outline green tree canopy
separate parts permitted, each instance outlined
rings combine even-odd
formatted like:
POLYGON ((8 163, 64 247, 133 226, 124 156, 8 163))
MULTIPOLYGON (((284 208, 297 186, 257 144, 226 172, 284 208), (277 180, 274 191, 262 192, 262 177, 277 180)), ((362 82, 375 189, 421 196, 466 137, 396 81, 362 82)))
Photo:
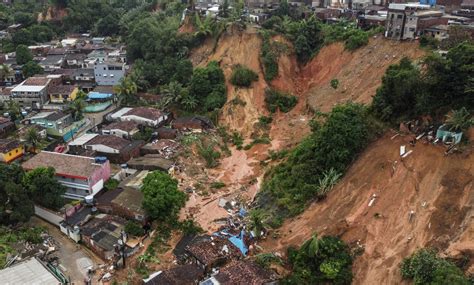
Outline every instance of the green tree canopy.
POLYGON ((21 184, 24 174, 23 170, 19 165, 15 164, 8 165, 4 164, 0 164, 0 224, 5 225, 15 224, 21 222, 27 222, 34 213, 33 203, 28 192, 21 184))
POLYGON ((405 258, 401 264, 401 274, 404 279, 411 279, 415 285, 429 284, 434 285, 450 284, 455 285, 465 285, 472 284, 464 275, 462 271, 451 262, 437 256, 435 251, 428 249, 421 249, 414 253, 409 257, 405 258))
POLYGON ((38 74, 42 74, 44 71, 42 67, 37 63, 33 61, 28 61, 22 68, 22 72, 25 78, 30 77, 38 74))
POLYGON ((18 45, 16 49, 16 60, 17 64, 22 65, 33 60, 33 56, 30 51, 26 45, 18 45))
POLYGON ((44 168, 40 167, 30 171, 25 174, 22 181, 23 185, 30 195, 31 198, 37 203, 47 208, 58 209, 64 205, 64 200, 63 196, 66 190, 65 187, 58 182, 55 177, 55 170, 52 168, 44 168))
POLYGON ((281 282, 284 284, 351 284, 352 278, 352 274, 351 270, 352 264, 352 259, 349 248, 343 241, 338 238, 330 236, 326 236, 319 238, 315 235, 307 241, 298 249, 289 248, 288 252, 289 260, 292 265, 293 272, 281 282))
POLYGON ((149 217, 163 222, 169 222, 173 223, 176 222, 180 209, 185 205, 186 199, 186 194, 178 190, 178 184, 177 180, 172 178, 169 174, 159 171, 155 171, 148 174, 143 183, 142 191, 144 196, 143 207, 149 217))

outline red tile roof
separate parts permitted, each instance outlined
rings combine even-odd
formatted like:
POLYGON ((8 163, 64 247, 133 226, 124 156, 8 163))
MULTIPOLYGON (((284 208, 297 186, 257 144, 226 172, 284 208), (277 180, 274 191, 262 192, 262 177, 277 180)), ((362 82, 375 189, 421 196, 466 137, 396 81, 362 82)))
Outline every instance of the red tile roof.
POLYGON ((56 171, 57 175, 74 176, 72 177, 86 178, 90 177, 99 167, 100 169, 100 165, 95 164, 95 160, 92 158, 59 153, 42 151, 21 165, 26 170, 32 170, 39 167, 53 167, 56 171))
POLYGON ((133 115, 149 119, 150 120, 156 120, 160 117, 164 115, 164 113, 158 109, 145 107, 135 107, 137 108, 132 108, 131 110, 124 114, 124 116, 131 115, 133 115))
POLYGON ((99 144, 104 145, 110 147, 114 149, 120 150, 131 144, 131 141, 112 135, 99 135, 91 139, 88 143, 87 141, 87 145, 97 145, 99 144))

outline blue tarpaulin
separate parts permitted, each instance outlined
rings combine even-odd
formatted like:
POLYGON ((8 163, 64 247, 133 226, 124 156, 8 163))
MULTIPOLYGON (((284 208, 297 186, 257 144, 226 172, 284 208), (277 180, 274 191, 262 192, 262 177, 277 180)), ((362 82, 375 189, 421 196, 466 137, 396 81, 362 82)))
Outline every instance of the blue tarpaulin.
POLYGON ((107 93, 94 92, 90 92, 88 95, 88 99, 108 99, 113 97, 113 94, 107 93))
POLYGON ((229 241, 233 243, 242 253, 245 257, 247 255, 248 251, 248 249, 244 242, 244 231, 242 230, 240 235, 238 236, 233 236, 229 238, 229 241))

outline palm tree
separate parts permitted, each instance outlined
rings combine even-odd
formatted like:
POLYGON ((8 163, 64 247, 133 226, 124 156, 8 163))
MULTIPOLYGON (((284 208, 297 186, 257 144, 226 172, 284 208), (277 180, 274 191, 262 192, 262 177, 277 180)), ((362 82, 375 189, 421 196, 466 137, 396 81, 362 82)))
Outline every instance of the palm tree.
POLYGON ((446 124, 448 127, 450 131, 460 131, 467 130, 470 126, 474 124, 472 117, 468 110, 464 107, 458 110, 453 110, 451 114, 447 115, 446 124))
POLYGON ((126 102, 131 102, 138 91, 138 88, 135 82, 129 77, 124 77, 120 82, 120 84, 114 87, 114 91, 118 94, 120 100, 126 102))
POLYGON ((85 107, 85 103, 83 99, 75 99, 69 106, 69 108, 71 112, 72 116, 76 121, 82 119, 83 115, 83 110, 85 107))
POLYGON ((316 234, 313 234, 311 239, 307 240, 301 247, 301 251, 305 253, 305 255, 311 258, 315 257, 318 254, 320 245, 320 238, 319 240, 316 234))
POLYGON ((172 104, 177 103, 181 100, 182 95, 183 91, 183 88, 181 84, 175 81, 171 81, 162 91, 163 99, 161 100, 161 104, 163 108, 165 108, 172 104))
POLYGON ((19 117, 21 110, 19 103, 15 101, 12 100, 7 102, 6 110, 8 113, 12 121, 14 121, 19 117))
POLYGON ((40 136, 37 130, 33 127, 32 127, 27 130, 27 131, 25 139, 28 146, 29 146, 32 148, 32 152, 36 152, 36 148, 38 144, 40 141, 40 136))
POLYGON ((267 217, 267 215, 263 210, 259 209, 255 209, 250 212, 250 219, 249 223, 250 229, 252 229, 255 234, 256 238, 260 237, 261 233, 265 228, 266 226, 264 221, 267 217))
POLYGON ((194 96, 186 95, 181 98, 181 104, 185 110, 190 111, 191 111, 195 110, 198 105, 198 101, 197 100, 194 96))

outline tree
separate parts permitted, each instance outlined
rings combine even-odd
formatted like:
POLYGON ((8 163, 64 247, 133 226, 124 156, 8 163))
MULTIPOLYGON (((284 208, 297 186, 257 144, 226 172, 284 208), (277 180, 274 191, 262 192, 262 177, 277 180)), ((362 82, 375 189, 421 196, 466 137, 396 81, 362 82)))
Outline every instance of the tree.
POLYGON ((264 210, 260 209, 255 209, 250 212, 250 222, 249 226, 250 228, 254 233, 257 238, 260 237, 261 233, 265 228, 265 222, 264 222, 267 217, 267 215, 264 210))
POLYGON ((85 103, 83 99, 81 98, 76 98, 75 100, 70 103, 68 107, 71 112, 73 118, 77 121, 82 119, 83 117, 83 111, 85 107, 85 103))
POLYGON ((23 169, 17 164, 8 165, 4 164, 0 164, 0 224, 5 225, 16 224, 22 222, 27 222, 34 213, 33 204, 29 195, 26 190, 22 187, 21 182, 24 175, 23 169))
POLYGON ((46 168, 40 167, 26 173, 24 177, 22 182, 23 186, 27 189, 33 200, 37 203, 47 208, 58 209, 64 205, 64 200, 63 196, 66 190, 65 187, 58 182, 55 177, 55 171, 53 167, 46 168))
POLYGON ((463 275, 462 271, 449 261, 448 261, 437 256, 435 251, 428 249, 421 249, 404 259, 401 264, 401 274, 404 279, 411 279, 415 285, 429 284, 436 285, 448 284, 463 285, 471 284, 467 278, 463 275))
POLYGON ((224 0, 222 4, 222 5, 219 6, 219 13, 218 13, 220 17, 227 18, 229 17, 229 2, 228 0, 224 0))
POLYGON ((44 69, 37 63, 33 61, 29 61, 22 67, 22 71, 23 75, 25 78, 33 76, 38 74, 42 74, 44 71, 44 69))
POLYGON ((131 79, 132 78, 128 76, 121 79, 120 84, 114 87, 115 91, 118 95, 120 100, 126 103, 129 103, 133 101, 135 95, 137 94, 138 90, 136 83, 131 79))
POLYGON ((128 221, 126 224, 124 229, 127 234, 132 236, 139 237, 143 236, 145 233, 145 232, 142 226, 137 223, 133 221, 128 221))
POLYGON ((446 123, 448 126, 450 131, 463 131, 467 130, 470 126, 474 124, 472 117, 468 110, 464 107, 458 110, 453 110, 452 113, 447 115, 446 123))
POLYGON ((16 49, 16 60, 17 64, 22 65, 27 63, 33 60, 33 56, 30 51, 26 45, 19 45, 16 49))
POLYGON ((141 190, 144 196, 143 203, 143 207, 149 217, 157 220, 163 222, 175 223, 177 220, 178 214, 181 208, 185 205, 186 199, 186 194, 178 190, 178 182, 166 173, 159 171, 155 171, 148 174, 145 178, 141 190))
POLYGON ((34 153, 36 150, 36 148, 41 139, 39 134, 37 130, 33 127, 32 127, 27 130, 27 131, 25 139, 28 146, 29 145, 32 149, 34 153))
POLYGON ((350 284, 352 280, 352 274, 351 270, 352 264, 352 258, 350 254, 349 247, 341 240, 335 237, 330 236, 326 236, 319 238, 314 234, 311 239, 307 240, 299 249, 290 248, 288 251, 289 260, 292 266, 293 271, 287 278, 283 280, 282 284, 350 284))
POLYGON ((382 79, 382 85, 377 89, 376 94, 373 100, 372 107, 376 115, 382 120, 396 123, 404 118, 411 117, 415 112, 415 108, 417 101, 417 97, 423 90, 421 82, 421 76, 419 71, 408 58, 403 58, 398 65, 390 65, 382 79))
POLYGON ((11 100, 7 102, 6 112, 7 111, 9 115, 9 116, 12 121, 16 121, 20 116, 21 112, 21 109, 19 103, 16 101, 11 100))

